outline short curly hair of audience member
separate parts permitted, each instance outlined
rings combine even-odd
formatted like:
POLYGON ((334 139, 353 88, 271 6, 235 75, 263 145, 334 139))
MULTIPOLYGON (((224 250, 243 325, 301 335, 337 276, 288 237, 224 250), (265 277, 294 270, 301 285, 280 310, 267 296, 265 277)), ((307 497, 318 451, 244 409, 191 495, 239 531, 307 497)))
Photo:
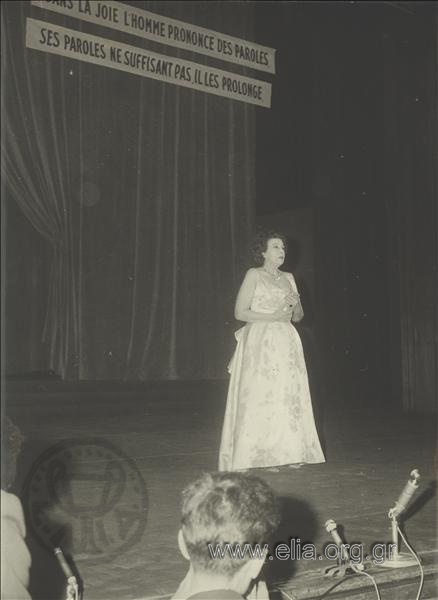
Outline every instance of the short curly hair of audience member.
POLYGON ((280 239, 283 243, 286 252, 287 248, 287 241, 286 237, 282 234, 272 230, 260 230, 255 236, 251 247, 252 255, 254 262, 257 266, 262 266, 264 262, 263 252, 266 252, 267 248, 268 241, 271 239, 280 239))
POLYGON ((7 416, 5 416, 2 434, 2 444, 3 448, 2 457, 2 468, 1 487, 5 490, 9 489, 14 483, 16 475, 16 469, 18 457, 20 453, 24 438, 19 429, 7 416))
POLYGON ((233 549, 238 545, 243 548, 249 543, 253 549, 257 543, 262 548, 269 543, 271 537, 278 526, 280 518, 278 502, 271 488, 262 479, 240 473, 221 473, 205 474, 191 484, 183 491, 182 514, 182 532, 192 564, 195 569, 230 575, 236 571, 251 558, 248 551, 242 559, 232 557, 226 551, 223 558, 213 558, 209 546, 214 550, 226 548, 225 544, 230 544, 233 549))

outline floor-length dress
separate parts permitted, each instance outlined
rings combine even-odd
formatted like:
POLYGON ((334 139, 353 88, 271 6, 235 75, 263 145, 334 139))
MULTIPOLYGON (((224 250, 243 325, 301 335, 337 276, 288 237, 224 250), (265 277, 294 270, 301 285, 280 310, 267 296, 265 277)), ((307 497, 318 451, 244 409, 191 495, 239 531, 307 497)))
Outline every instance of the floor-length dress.
MULTIPOLYGON (((231 375, 221 442, 219 461, 219 471, 276 466, 295 463, 318 463, 325 462, 315 425, 305 362, 301 340, 294 326, 289 322, 256 321, 247 324, 236 332, 237 346, 229 367, 231 375)), ((265 270, 257 269, 257 280, 250 309, 260 313, 273 313, 283 305, 287 293, 265 270)), ((285 273, 293 291, 297 291, 293 274, 285 273)))

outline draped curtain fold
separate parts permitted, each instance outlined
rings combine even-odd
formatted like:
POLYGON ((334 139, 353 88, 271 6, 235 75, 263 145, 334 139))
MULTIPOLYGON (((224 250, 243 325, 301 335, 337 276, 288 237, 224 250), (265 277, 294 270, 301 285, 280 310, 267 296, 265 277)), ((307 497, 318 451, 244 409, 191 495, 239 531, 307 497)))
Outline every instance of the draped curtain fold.
POLYGON ((65 376, 69 357, 74 356, 77 349, 77 333, 76 286, 71 242, 70 199, 68 195, 69 171, 67 133, 67 114, 65 110, 55 110, 54 101, 65 102, 64 82, 48 55, 36 57, 37 63, 27 60, 24 44, 24 28, 18 32, 11 24, 24 23, 24 5, 20 5, 12 12, 11 3, 4 3, 2 18, 2 72, 6 89, 4 105, 2 109, 2 178, 25 216, 36 229, 52 245, 52 258, 50 268, 50 288, 47 292, 47 312, 41 339, 48 341, 50 352, 48 366, 65 376), (61 92, 55 95, 56 87, 61 92))
POLYGON ((382 34, 382 46, 384 50, 384 174, 385 198, 388 216, 390 260, 389 265, 391 311, 390 315, 393 383, 394 392, 401 399, 404 410, 429 412, 436 410, 438 394, 438 318, 436 292, 438 286, 437 191, 436 157, 437 153, 437 91, 436 84, 437 62, 437 21, 420 14, 406 31, 406 23, 393 32, 382 34))
MULTIPOLYGON (((37 231, 49 241, 53 250, 44 334, 51 344, 46 364, 64 377, 84 379, 212 378, 225 376, 232 344, 234 294, 245 267, 246 251, 253 224, 255 127, 253 106, 65 58, 25 49, 25 17, 36 15, 29 3, 15 2, 2 4, 3 75, 4 91, 2 150, 2 173, 8 192, 37 231)), ((212 3, 201 7, 196 3, 144 3, 141 7, 252 40, 252 14, 249 6, 212 3)), ((39 10, 37 17, 94 33, 92 26, 39 10)), ((174 55, 181 52, 150 44, 152 50, 174 55)), ((208 64, 209 58, 186 54, 180 56, 208 64)), ((132 38, 123 33, 120 40, 133 44, 132 38)), ((41 345, 41 339, 29 339, 29 344, 41 345)))

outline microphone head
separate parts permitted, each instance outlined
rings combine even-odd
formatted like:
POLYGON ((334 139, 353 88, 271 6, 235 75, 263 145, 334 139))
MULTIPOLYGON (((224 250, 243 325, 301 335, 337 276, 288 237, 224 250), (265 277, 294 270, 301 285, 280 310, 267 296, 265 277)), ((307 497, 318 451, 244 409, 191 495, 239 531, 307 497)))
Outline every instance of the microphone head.
POLYGON ((330 520, 327 520, 324 526, 327 532, 329 533, 336 529, 337 527, 336 522, 332 519, 328 519, 330 520))
POLYGON ((415 469, 411 471, 410 476, 416 483, 420 478, 420 474, 418 470, 416 469, 415 469))

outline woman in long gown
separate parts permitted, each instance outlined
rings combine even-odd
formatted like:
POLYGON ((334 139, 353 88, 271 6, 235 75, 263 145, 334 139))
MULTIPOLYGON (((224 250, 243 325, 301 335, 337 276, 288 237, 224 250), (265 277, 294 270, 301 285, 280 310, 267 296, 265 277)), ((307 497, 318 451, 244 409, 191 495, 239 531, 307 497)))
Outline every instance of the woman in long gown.
POLYGON ((235 308, 235 318, 247 324, 236 332, 237 346, 229 367, 231 375, 220 449, 219 471, 227 471, 325 462, 315 425, 305 362, 301 340, 291 321, 297 322, 303 318, 303 311, 294 277, 291 273, 283 272, 278 268, 284 263, 286 251, 284 237, 275 233, 268 233, 258 239, 254 247, 254 257, 260 266, 248 270, 237 296, 235 308))

